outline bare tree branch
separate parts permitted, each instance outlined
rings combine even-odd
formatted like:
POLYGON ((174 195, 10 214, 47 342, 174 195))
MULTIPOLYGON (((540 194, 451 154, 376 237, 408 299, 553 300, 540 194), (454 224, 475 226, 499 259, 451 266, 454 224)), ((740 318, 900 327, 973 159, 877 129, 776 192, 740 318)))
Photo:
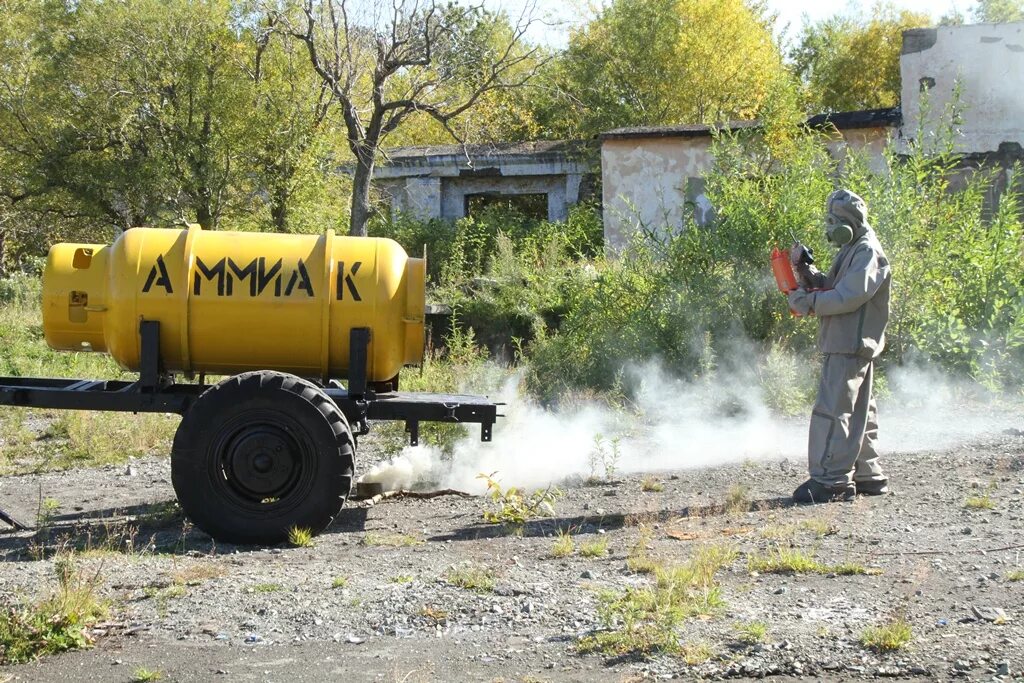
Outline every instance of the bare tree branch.
POLYGON ((351 234, 364 234, 369 210, 369 184, 383 141, 413 114, 422 113, 437 121, 454 140, 463 141, 453 124, 490 93, 524 87, 550 58, 537 47, 526 44, 526 33, 535 20, 536 0, 527 3, 513 25, 509 21, 506 38, 497 45, 472 45, 474 29, 483 29, 482 35, 489 36, 487 23, 504 19, 486 11, 481 1, 471 6, 442 4, 441 0, 369 0, 351 6, 349 0, 301 0, 301 7, 283 10, 277 22, 283 33, 304 44, 311 65, 333 100, 340 105, 349 147, 356 159, 353 183, 351 234))

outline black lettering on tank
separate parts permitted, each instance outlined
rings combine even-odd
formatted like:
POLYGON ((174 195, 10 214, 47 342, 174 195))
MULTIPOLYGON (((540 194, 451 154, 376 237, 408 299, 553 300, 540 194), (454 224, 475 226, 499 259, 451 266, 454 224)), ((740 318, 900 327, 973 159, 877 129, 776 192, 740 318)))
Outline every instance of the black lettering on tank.
POLYGON ((357 302, 361 301, 361 297, 352 278, 357 274, 361 266, 361 262, 354 262, 349 273, 345 273, 345 265, 343 261, 339 261, 338 264, 336 280, 336 296, 337 300, 343 300, 345 287, 347 288, 353 300, 357 302))
POLYGON ((282 264, 282 260, 278 259, 268 272, 266 269, 266 258, 262 256, 258 258, 257 287, 257 294, 262 294, 264 290, 273 279, 275 283, 274 290, 274 297, 281 297, 281 278, 279 274, 282 264))
POLYGON ((226 294, 230 297, 233 293, 233 280, 232 273, 237 277, 240 282, 249 277, 249 297, 255 297, 257 290, 257 267, 258 263, 257 259, 253 259, 245 268, 240 269, 234 261, 229 256, 227 263, 229 271, 226 277, 226 294))
POLYGON ((290 296, 297 283, 299 290, 305 290, 310 297, 314 296, 312 285, 306 268, 302 259, 298 259, 297 268, 293 272, 285 290, 285 296, 290 296))
POLYGON ((222 258, 212 267, 207 267, 203 261, 197 257, 196 260, 196 270, 194 276, 193 294, 198 296, 201 292, 201 275, 208 280, 212 280, 216 275, 217 281, 217 296, 224 296, 225 278, 225 269, 226 259, 222 258))
POLYGON ((155 264, 152 268, 142 289, 142 293, 148 293, 153 285, 163 287, 168 294, 172 294, 173 290, 162 255, 158 255, 155 264))

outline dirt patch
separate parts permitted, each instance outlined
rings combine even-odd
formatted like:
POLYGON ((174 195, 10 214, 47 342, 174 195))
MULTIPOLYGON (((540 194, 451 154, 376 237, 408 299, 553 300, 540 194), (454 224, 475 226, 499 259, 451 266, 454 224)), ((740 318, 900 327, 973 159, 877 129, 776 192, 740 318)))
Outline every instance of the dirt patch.
POLYGON ((640 676, 720 677, 803 676, 825 679, 884 676, 989 678, 1024 673, 1024 541, 1020 534, 1024 517, 1024 436, 1003 433, 957 450, 886 456, 894 495, 811 507, 791 507, 787 497, 804 476, 802 462, 778 461, 656 474, 659 492, 647 476, 628 476, 613 484, 568 486, 555 505, 556 517, 527 522, 518 536, 482 520, 485 501, 478 498, 386 499, 371 507, 350 506, 312 548, 251 548, 220 545, 191 528, 174 505, 167 459, 149 458, 124 466, 0 479, 0 505, 25 521, 36 521, 40 500, 53 499, 43 517, 45 533, 0 533, 0 593, 33 596, 52 579, 55 553, 79 550, 78 563, 103 571, 103 594, 113 602, 112 615, 93 650, 58 656, 34 664, 0 668, 0 678, 129 680, 136 667, 162 671, 169 680, 206 680, 218 673, 231 678, 319 680, 328 672, 364 680, 586 680, 640 676), (644 657, 576 653, 578 638, 606 629, 598 613, 601 591, 621 592, 653 584, 634 559, 640 543, 646 559, 663 566, 683 564, 702 546, 728 543, 739 555, 715 575, 724 605, 708 616, 686 618, 679 632, 685 653, 644 657), (865 631, 904 619, 911 629, 910 643, 891 653, 865 646, 865 631), (794 573, 770 563, 771 573, 751 570, 752 558, 778 557, 814 561, 820 569, 794 573), (559 530, 573 535, 574 550, 554 552, 559 530), (586 557, 580 547, 607 540, 606 551, 586 557), (985 496, 991 506, 966 506, 967 499, 985 496), (490 577, 465 583, 462 576, 490 577))

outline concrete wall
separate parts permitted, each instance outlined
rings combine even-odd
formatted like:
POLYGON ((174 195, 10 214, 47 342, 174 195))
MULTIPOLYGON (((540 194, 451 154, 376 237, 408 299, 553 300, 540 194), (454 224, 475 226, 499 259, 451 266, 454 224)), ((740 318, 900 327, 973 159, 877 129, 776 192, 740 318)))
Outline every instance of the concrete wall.
POLYGON ((931 111, 925 123, 925 132, 934 131, 940 114, 953 101, 955 84, 959 83, 963 120, 957 142, 958 152, 969 154, 986 154, 1024 143, 1024 22, 1002 24, 985 24, 912 30, 904 33, 903 53, 901 57, 902 102, 904 137, 915 138, 921 120, 922 98, 927 97, 926 110, 931 111))

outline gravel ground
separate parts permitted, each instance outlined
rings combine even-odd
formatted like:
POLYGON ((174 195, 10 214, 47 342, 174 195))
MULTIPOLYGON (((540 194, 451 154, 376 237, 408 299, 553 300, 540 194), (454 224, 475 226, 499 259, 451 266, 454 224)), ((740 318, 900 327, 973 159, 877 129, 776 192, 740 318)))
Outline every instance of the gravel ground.
POLYGON ((1008 578, 1024 565, 1024 439, 1012 430, 984 437, 956 450, 889 455, 884 462, 894 485, 890 496, 808 507, 790 507, 787 496, 804 477, 803 463, 783 460, 657 474, 663 492, 642 492, 640 475, 598 485, 568 483, 552 518, 529 523, 520 537, 482 521, 483 499, 448 496, 425 500, 398 498, 349 505, 336 523, 309 548, 246 548, 216 544, 186 523, 175 510, 167 458, 149 458, 123 466, 0 479, 0 505, 18 518, 35 520, 41 498, 59 501, 43 534, 0 532, 0 594, 33 597, 53 585, 55 548, 84 547, 79 566, 102 571, 102 594, 112 602, 109 621, 99 626, 95 648, 0 669, 0 680, 129 681, 138 667, 162 672, 165 680, 318 680, 342 676, 356 680, 477 680, 560 681, 653 678, 759 678, 770 674, 829 681, 882 677, 1024 681, 1024 581, 1008 578), (684 642, 709 646, 712 659, 691 664, 675 656, 609 658, 575 652, 577 638, 601 627, 596 611, 598 591, 648 584, 650 579, 627 570, 626 559, 644 527, 650 530, 649 556, 667 564, 684 562, 697 544, 733 543, 741 554, 718 575, 727 606, 711 617, 687 619, 681 633, 684 642), (878 573, 857 576, 759 574, 748 569, 747 557, 780 545, 805 550, 826 563, 854 562, 878 573), (892 654, 876 654, 858 642, 863 629, 899 616, 908 618, 915 636, 908 646, 892 654), (556 530, 571 529, 578 544, 607 538, 609 553, 605 557, 551 556, 556 530), (450 584, 450 571, 467 565, 494 570, 494 589, 478 592, 450 584), (764 643, 742 644, 736 625, 756 621, 767 625, 764 643), (724 510, 722 503, 744 486, 753 511, 724 510), (988 495, 992 509, 967 509, 966 498, 988 495))

